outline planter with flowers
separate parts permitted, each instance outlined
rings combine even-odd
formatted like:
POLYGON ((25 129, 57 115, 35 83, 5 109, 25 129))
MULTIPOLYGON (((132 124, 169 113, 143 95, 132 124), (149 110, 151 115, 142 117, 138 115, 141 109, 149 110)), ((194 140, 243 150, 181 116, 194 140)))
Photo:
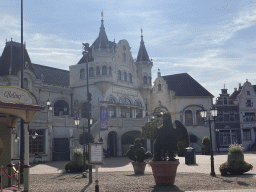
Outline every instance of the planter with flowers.
POLYGON ((144 138, 154 140, 153 151, 153 157, 149 164, 151 165, 156 185, 170 185, 174 184, 176 175, 177 168, 179 164, 179 160, 175 158, 178 151, 178 145, 177 147, 178 142, 177 137, 178 137, 178 133, 172 124, 171 116, 169 112, 165 112, 163 115, 163 125, 158 128, 157 125, 159 120, 152 122, 147 123, 146 125, 142 127, 142 134, 144 138))
POLYGON ((234 175, 240 175, 251 170, 254 167, 249 163, 245 162, 244 159, 243 149, 242 145, 238 144, 231 144, 229 147, 228 157, 226 162, 220 165, 220 169, 221 175, 227 175, 228 173, 234 175))
POLYGON ((130 159, 134 161, 132 163, 134 170, 135 174, 144 174, 145 166, 146 166, 146 162, 144 162, 144 161, 152 156, 150 152, 146 152, 144 148, 145 147, 142 147, 141 141, 138 137, 134 142, 134 145, 131 145, 129 150, 126 152, 126 156, 130 159))

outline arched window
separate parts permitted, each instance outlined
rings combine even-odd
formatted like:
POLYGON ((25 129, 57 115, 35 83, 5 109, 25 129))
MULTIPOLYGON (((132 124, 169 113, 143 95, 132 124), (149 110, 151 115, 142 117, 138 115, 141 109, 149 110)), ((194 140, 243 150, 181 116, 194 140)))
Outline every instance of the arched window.
POLYGON ((135 106, 142 107, 142 105, 140 101, 136 100, 135 102, 135 106))
POLYGON ((144 76, 143 79, 143 84, 147 84, 147 76, 144 76))
POLYGON ((95 68, 91 67, 89 69, 89 77, 94 77, 94 69, 95 68))
POLYGON ((85 79, 85 69, 81 69, 80 72, 80 79, 85 79))
POLYGON ((132 75, 133 74, 129 73, 129 82, 133 83, 132 82, 132 75))
POLYGON ((227 98, 225 96, 224 101, 224 105, 227 105, 227 98))
POLYGON ((23 81, 23 88, 27 90, 29 89, 28 79, 26 78, 24 78, 23 81))
POLYGON ((192 124, 193 126, 193 120, 192 111, 190 110, 186 110, 185 113, 185 125, 191 126, 192 124))
POLYGON ((63 100, 59 100, 55 102, 54 105, 54 115, 56 116, 69 115, 69 106, 67 102, 63 100))
POLYGON ((121 98, 120 100, 120 104, 128 105, 132 105, 132 103, 130 99, 126 98, 121 98))
POLYGON ((158 84, 158 91, 162 91, 161 86, 161 84, 158 84))
POLYGON ((126 62, 126 55, 127 54, 123 53, 123 62, 126 62))
POLYGON ((100 67, 98 65, 96 68, 96 75, 100 75, 100 67))
POLYGON ((204 120, 201 116, 200 114, 200 110, 197 110, 196 113, 196 117, 197 125, 203 125, 204 124, 204 120))
MULTIPOLYGON (((116 116, 116 106, 110 105, 108 105, 108 117, 113 118, 117 117, 116 116)), ((109 97, 108 100, 109 103, 111 104, 115 104, 116 102, 114 98, 113 97, 109 97)))
POLYGON ((113 103, 112 104, 116 103, 115 99, 113 97, 109 97, 108 99, 109 103, 113 103))
POLYGON ((151 84, 151 77, 149 75, 148 79, 148 83, 151 84))
POLYGON ((124 72, 124 81, 127 81, 127 74, 128 73, 124 72))
POLYGON ((122 71, 118 70, 117 75, 118 76, 117 79, 120 80, 121 80, 121 72, 122 71))
POLYGON ((109 68, 109 75, 112 75, 112 69, 110 65, 109 68))
POLYGON ((104 66, 102 68, 102 75, 107 75, 107 68, 108 67, 104 66))

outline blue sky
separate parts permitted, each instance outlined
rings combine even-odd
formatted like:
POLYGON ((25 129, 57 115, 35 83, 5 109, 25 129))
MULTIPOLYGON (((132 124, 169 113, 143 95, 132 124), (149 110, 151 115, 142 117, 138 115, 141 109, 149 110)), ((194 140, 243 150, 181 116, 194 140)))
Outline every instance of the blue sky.
MULTIPOLYGON (((113 1, 91 0, 46 0, 42 1, 24 0, 24 40, 32 62, 35 63, 68 70, 69 66, 77 63, 82 55, 82 42, 93 43, 98 36, 102 9, 104 13, 104 22, 108 39, 118 41, 125 38, 132 48, 133 57, 136 58, 140 43, 140 29, 143 28, 144 41, 150 58, 152 58, 154 63, 152 70, 153 79, 156 79, 157 69, 160 68, 162 75, 168 75, 180 73, 188 73, 216 97, 225 83, 229 93, 233 92, 234 88, 248 79, 252 84, 256 84, 255 50, 256 46, 255 36, 256 30, 256 2, 249 0, 186 0, 160 0, 156 1, 148 0, 113 1)), ((0 55, 2 52, 6 41, 11 39, 20 42, 20 0, 9 0, 0 2, 0 55)))

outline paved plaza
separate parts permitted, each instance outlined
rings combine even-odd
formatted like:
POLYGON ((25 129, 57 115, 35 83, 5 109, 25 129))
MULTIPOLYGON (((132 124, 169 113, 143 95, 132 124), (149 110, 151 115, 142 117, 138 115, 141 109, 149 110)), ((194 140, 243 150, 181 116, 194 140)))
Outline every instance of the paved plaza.
MULTIPOLYGON (((175 185, 170 187, 159 187, 154 184, 154 180, 151 168, 149 165, 146 166, 145 175, 136 176, 133 172, 133 168, 129 159, 125 157, 121 157, 105 158, 105 164, 99 168, 99 177, 100 191, 138 191, 199 191, 203 192, 213 190, 216 192, 226 192, 230 191, 243 192, 256 192, 256 173, 255 168, 242 176, 236 176, 222 177, 218 169, 220 165, 227 160, 227 154, 219 154, 214 156, 215 164, 215 170, 217 177, 214 178, 209 175, 210 171, 210 155, 196 155, 196 165, 185 165, 185 157, 178 157, 180 164, 178 167, 175 185)), ((32 165, 30 170, 31 178, 31 191, 41 191, 39 192, 48 191, 65 191, 69 192, 78 191, 94 191, 94 182, 90 185, 88 185, 88 178, 82 178, 81 173, 77 174, 66 174, 64 170, 64 165, 68 162, 49 162, 44 164, 32 165)), ((246 153, 245 156, 245 161, 249 162, 256 168, 256 154, 246 153)), ((93 182, 95 179, 95 171, 93 168, 93 182)))

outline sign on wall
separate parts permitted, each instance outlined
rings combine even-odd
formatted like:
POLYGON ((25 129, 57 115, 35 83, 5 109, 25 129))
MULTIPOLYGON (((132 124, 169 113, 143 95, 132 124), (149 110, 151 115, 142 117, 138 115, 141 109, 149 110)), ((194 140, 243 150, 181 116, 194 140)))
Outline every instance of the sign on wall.
POLYGON ((90 143, 89 151, 90 153, 90 163, 93 164, 102 164, 103 162, 103 144, 101 143, 90 143))
POLYGON ((3 102, 19 103, 28 105, 32 105, 34 104, 34 100, 30 93, 25 90, 18 87, 0 86, 0 101, 3 102))
POLYGON ((131 95, 134 96, 138 96, 138 95, 137 91, 135 91, 127 89, 117 88, 118 87, 113 87, 113 92, 121 94, 131 95))
POLYGON ((108 105, 108 101, 100 101, 100 130, 103 131, 108 130, 108 108, 107 110, 108 105))

